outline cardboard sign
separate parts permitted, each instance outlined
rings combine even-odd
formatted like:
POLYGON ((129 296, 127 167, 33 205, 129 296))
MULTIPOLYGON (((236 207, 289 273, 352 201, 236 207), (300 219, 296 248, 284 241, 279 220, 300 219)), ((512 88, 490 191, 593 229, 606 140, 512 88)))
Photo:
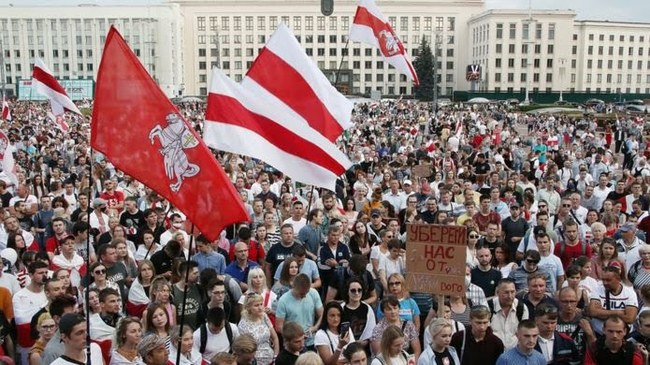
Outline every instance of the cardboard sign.
POLYGON ((432 174, 433 169, 433 165, 429 164, 425 164, 427 165, 416 165, 411 168, 411 171, 413 176, 422 177, 430 177, 432 174))
POLYGON ((465 277, 467 237, 466 227, 462 226, 417 224, 418 225, 407 225, 407 233, 406 254, 407 266, 406 285, 409 291, 458 296, 465 292, 465 277))

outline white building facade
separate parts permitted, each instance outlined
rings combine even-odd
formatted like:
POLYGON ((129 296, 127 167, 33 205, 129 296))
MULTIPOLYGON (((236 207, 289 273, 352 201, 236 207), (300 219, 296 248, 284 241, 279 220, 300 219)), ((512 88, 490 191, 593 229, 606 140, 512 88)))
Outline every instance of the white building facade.
POLYGON ((0 46, 4 67, 1 74, 7 91, 11 96, 20 80, 30 80, 35 57, 41 57, 57 78, 64 80, 92 80, 96 78, 107 33, 111 25, 115 25, 149 72, 156 80, 168 96, 176 96, 182 91, 183 64, 180 34, 182 25, 177 5, 162 5, 160 6, 115 6, 111 7, 97 6, 45 7, 0 7, 0 46))
POLYGON ((471 18, 468 23, 471 48, 470 61, 482 67, 482 78, 476 90, 487 91, 524 93, 528 89, 530 93, 545 92, 597 92, 650 93, 650 23, 628 23, 601 21, 575 21, 575 12, 567 10, 488 10, 471 18))
MULTIPOLYGON (((183 35, 183 47, 185 63, 184 81, 187 95, 206 95, 209 87, 211 67, 219 67, 237 82, 241 79, 279 22, 284 22, 294 33, 307 53, 328 76, 332 82, 340 64, 342 71, 338 85, 344 84, 342 92, 358 94, 377 90, 386 95, 412 94, 412 84, 385 62, 376 49, 357 43, 350 42, 346 47, 348 31, 356 10, 356 1, 335 1, 334 14, 326 17, 320 14, 320 0, 291 1, 287 0, 236 1, 230 0, 170 0, 180 6, 184 24, 183 35)), ((416 1, 379 1, 378 5, 414 59, 423 36, 431 43, 433 38, 437 56, 437 69, 441 94, 450 95, 455 90, 466 90, 470 84, 464 79, 469 47, 467 22, 471 15, 483 12, 483 0, 447 1, 442 0, 416 1)))

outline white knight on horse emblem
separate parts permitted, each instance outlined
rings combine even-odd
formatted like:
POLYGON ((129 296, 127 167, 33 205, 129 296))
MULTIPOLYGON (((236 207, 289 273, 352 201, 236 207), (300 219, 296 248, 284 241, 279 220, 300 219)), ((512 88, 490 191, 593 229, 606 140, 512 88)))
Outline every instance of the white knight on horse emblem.
POLYGON ((382 30, 379 34, 380 39, 383 43, 383 47, 390 57, 391 56, 397 54, 401 52, 399 44, 399 41, 396 36, 387 30, 382 30))
POLYGON ((185 178, 193 177, 199 173, 200 169, 198 165, 190 163, 184 150, 196 147, 200 143, 187 127, 182 118, 177 113, 171 113, 166 116, 168 126, 163 128, 160 124, 156 125, 149 133, 149 138, 152 144, 157 136, 162 147, 158 150, 164 158, 165 172, 170 181, 170 187, 172 191, 177 192, 179 191, 185 178))

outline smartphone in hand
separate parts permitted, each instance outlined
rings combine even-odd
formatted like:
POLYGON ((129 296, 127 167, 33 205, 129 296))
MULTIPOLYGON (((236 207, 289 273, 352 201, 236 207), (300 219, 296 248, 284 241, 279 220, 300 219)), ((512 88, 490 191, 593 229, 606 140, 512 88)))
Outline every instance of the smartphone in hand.
POLYGON ((346 322, 348 321, 341 323, 340 337, 344 337, 349 332, 350 326, 350 322, 346 322))

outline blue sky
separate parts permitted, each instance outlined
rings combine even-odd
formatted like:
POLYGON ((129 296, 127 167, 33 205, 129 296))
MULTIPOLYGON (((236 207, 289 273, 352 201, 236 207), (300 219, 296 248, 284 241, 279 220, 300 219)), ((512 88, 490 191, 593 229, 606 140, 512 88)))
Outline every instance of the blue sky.
MULTIPOLYGON (((570 8, 577 11, 577 19, 624 21, 650 22, 650 0, 620 0, 616 1, 608 0, 532 0, 532 8, 563 9, 570 8)), ((0 0, 0 6, 5 6, 10 4, 26 6, 39 5, 47 5, 52 6, 86 4, 109 5, 125 5, 132 4, 145 5, 161 4, 166 0, 0 0)), ((484 0, 487 8, 516 8, 527 9, 529 0, 484 0)))

